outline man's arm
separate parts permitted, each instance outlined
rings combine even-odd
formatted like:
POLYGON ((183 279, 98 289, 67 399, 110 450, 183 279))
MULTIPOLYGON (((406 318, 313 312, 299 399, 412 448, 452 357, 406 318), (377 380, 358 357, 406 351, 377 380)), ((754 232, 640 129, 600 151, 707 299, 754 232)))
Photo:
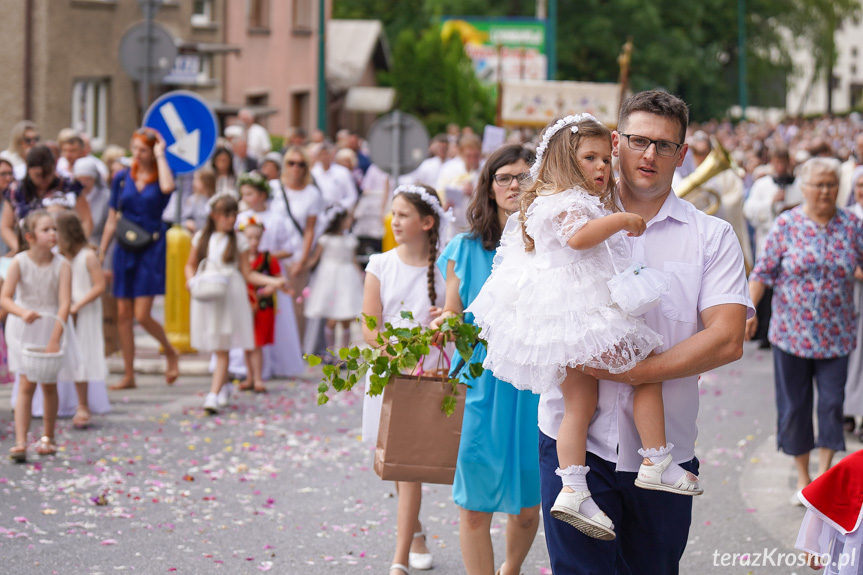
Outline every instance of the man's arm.
POLYGON ((663 353, 651 356, 639 363, 630 371, 619 374, 612 374, 607 371, 585 368, 585 372, 599 379, 614 381, 635 385, 678 379, 700 374, 740 359, 743 353, 743 345, 747 308, 743 305, 731 303, 709 307, 700 314, 705 329, 686 339, 663 353))

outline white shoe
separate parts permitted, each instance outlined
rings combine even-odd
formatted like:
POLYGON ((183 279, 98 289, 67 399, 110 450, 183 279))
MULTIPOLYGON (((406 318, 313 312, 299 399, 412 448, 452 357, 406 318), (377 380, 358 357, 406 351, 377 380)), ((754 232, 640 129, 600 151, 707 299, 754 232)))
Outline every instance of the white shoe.
POLYGON ((560 491, 551 510, 551 515, 555 518, 568 523, 588 536, 603 540, 613 540, 616 536, 613 524, 609 517, 601 510, 590 518, 578 511, 582 502, 590 496, 590 491, 584 491, 572 492, 560 491))
POLYGON ((219 410, 217 394, 213 393, 208 393, 206 397, 203 405, 203 409, 211 415, 217 414, 219 410))
MULTIPOLYGON (((428 570, 432 568, 433 560, 433 555, 430 553, 419 553, 409 552, 409 564, 410 568, 418 570, 428 570)), ((425 535, 422 531, 414 534, 414 538, 421 537, 425 539, 425 535)))
POLYGON ((233 384, 228 383, 223 385, 221 389, 217 395, 217 406, 220 408, 224 408, 229 406, 232 393, 233 384))
POLYGON ((685 470, 682 476, 673 484, 663 483, 661 477, 663 473, 672 463, 672 455, 668 454, 666 458, 659 464, 647 465, 642 463, 635 481, 635 485, 644 489, 655 490, 684 495, 693 496, 697 496, 702 494, 703 490, 700 486, 697 479, 693 481, 689 479, 688 474, 685 470))

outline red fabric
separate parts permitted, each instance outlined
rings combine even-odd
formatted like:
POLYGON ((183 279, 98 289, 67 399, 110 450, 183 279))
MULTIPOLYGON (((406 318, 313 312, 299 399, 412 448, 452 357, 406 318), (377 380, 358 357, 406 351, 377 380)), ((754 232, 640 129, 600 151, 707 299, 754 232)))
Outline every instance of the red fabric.
MULTIPOLYGON (((259 303, 260 299, 257 293, 257 287, 247 283, 248 294, 254 313, 254 320, 255 342, 256 348, 274 344, 275 326, 275 305, 261 309, 259 303)), ((251 264, 251 270, 273 277, 279 277, 282 273, 277 259, 269 257, 269 253, 258 253, 257 257, 251 264)))
POLYGON ((841 528, 846 534, 853 532, 859 527, 863 513, 863 451, 859 451, 846 456, 837 464, 801 491, 808 507, 841 528))

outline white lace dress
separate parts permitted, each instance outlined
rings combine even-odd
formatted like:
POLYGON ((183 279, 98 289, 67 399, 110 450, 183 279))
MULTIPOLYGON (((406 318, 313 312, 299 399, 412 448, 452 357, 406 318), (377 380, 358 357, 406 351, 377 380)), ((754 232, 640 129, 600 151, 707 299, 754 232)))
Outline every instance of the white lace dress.
POLYGON ((526 230, 535 241, 535 251, 526 253, 517 213, 510 218, 495 256, 492 274, 466 312, 474 313, 476 324, 482 328, 481 336, 488 343, 488 353, 483 365, 497 377, 519 388, 541 393, 560 385, 565 378, 567 366, 584 365, 617 373, 627 371, 662 343, 661 336, 646 326, 643 320, 625 313, 611 301, 607 282, 620 270, 628 268, 628 248, 621 234, 608 239, 610 251, 602 244, 587 250, 574 250, 566 242, 589 221, 611 214, 598 199, 578 187, 557 194, 538 197, 527 211, 526 230))
POLYGON ((363 289, 363 278, 355 261, 358 239, 353 234, 337 235, 330 235, 325 234, 317 241, 323 249, 317 271, 309 286, 310 293, 305 304, 305 316, 311 318, 319 317, 336 320, 352 320, 358 317, 362 311, 363 289))

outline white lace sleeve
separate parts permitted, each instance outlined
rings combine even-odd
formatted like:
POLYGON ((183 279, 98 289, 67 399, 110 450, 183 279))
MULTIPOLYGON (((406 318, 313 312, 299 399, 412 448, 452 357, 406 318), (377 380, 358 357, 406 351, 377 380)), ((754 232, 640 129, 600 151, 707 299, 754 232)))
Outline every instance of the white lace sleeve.
POLYGON ((555 199, 549 207, 551 228, 555 236, 563 246, 585 225, 592 220, 605 215, 598 199, 583 192, 572 190, 558 194, 561 199, 555 199))

